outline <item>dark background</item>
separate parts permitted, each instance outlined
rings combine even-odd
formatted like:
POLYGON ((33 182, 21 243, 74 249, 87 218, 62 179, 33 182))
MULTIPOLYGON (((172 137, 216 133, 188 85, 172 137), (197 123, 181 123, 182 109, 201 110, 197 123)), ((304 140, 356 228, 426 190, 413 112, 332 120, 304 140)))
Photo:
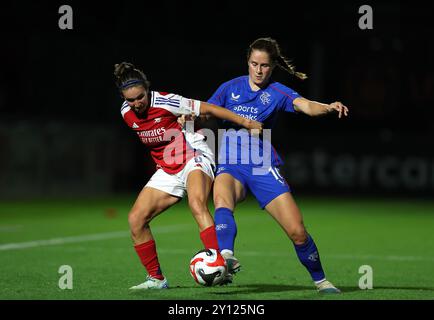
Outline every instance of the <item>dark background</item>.
POLYGON ((7 2, 0 5, 1 64, 0 79, 0 197, 19 197, 110 194, 138 191, 155 168, 138 139, 124 124, 119 112, 121 101, 113 81, 113 65, 122 61, 132 62, 147 74, 154 90, 167 91, 206 101, 221 83, 247 73, 246 48, 257 37, 270 36, 278 41, 284 54, 310 78, 301 81, 279 70, 275 71, 274 78, 310 99, 326 103, 341 101, 350 108, 350 117, 341 121, 331 115, 320 118, 311 118, 304 115, 282 114, 273 135, 274 144, 285 160, 283 172, 296 192, 322 194, 354 194, 432 197, 434 190, 434 40, 434 6, 428 2, 408 1, 285 1, 260 3, 248 1, 131 1, 115 3, 74 1, 7 2), (73 30, 60 30, 58 8, 65 3, 73 8, 73 30), (373 7, 373 30, 361 30, 358 25, 360 6, 365 4, 373 7))

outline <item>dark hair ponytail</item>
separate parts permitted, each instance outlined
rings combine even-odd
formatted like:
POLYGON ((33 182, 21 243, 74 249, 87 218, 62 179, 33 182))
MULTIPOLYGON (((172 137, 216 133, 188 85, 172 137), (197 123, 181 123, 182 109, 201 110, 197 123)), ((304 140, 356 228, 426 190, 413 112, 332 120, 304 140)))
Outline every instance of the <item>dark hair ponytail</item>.
POLYGON ((267 52, 269 54, 270 58, 277 66, 300 79, 303 80, 307 78, 307 76, 305 73, 297 72, 295 66, 285 57, 281 53, 281 51, 277 41, 269 37, 265 38, 258 38, 249 46, 247 54, 247 59, 250 59, 251 54, 253 50, 258 50, 267 52))
POLYGON ((307 75, 304 73, 298 72, 295 70, 295 66, 286 58, 283 56, 281 55, 277 57, 276 62, 278 66, 291 74, 302 80, 303 80, 307 79, 307 75))
POLYGON ((140 70, 135 68, 133 64, 125 62, 121 62, 120 64, 115 64, 114 69, 115 82, 120 91, 124 90, 130 87, 142 85, 147 90, 149 91, 150 83, 147 79, 146 75, 140 70))

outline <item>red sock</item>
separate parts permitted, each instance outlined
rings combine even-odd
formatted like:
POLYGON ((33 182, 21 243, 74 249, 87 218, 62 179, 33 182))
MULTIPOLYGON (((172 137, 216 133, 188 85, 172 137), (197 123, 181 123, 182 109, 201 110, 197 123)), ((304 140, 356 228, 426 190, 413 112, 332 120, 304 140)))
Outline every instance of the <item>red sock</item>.
POLYGON ((164 279, 160 267, 156 250, 156 245, 154 239, 149 241, 135 246, 134 247, 142 263, 145 267, 149 275, 160 280, 164 279))
POLYGON ((214 249, 218 250, 218 243, 215 228, 215 226, 213 225, 209 227, 200 232, 200 237, 205 247, 205 249, 214 249))

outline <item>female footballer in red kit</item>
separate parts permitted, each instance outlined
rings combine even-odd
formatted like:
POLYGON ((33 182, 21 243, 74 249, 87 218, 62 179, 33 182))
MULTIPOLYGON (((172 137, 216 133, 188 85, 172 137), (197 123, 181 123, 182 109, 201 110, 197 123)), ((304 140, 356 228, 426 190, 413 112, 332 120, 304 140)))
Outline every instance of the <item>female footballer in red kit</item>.
MULTIPOLYGON (((157 254, 156 245, 150 227, 152 219, 179 201, 188 193, 188 204, 199 228, 200 238, 205 248, 218 250, 218 243, 213 219, 207 207, 207 202, 214 177, 214 155, 204 140, 203 136, 198 132, 190 133, 185 132, 177 121, 178 117, 182 115, 209 115, 229 121, 249 129, 262 129, 262 124, 253 120, 246 119, 224 108, 193 99, 188 99, 176 94, 154 91, 150 91, 150 84, 143 72, 129 63, 124 62, 115 65, 114 73, 116 80, 116 84, 125 100, 122 105, 121 113, 126 124, 134 131, 150 151, 152 157, 157 167, 156 171, 141 191, 129 213, 128 220, 135 250, 147 272, 145 282, 130 288, 135 290, 140 289, 161 289, 168 288, 168 282, 161 270, 157 254)), ((219 252, 218 259, 223 259, 219 252)))

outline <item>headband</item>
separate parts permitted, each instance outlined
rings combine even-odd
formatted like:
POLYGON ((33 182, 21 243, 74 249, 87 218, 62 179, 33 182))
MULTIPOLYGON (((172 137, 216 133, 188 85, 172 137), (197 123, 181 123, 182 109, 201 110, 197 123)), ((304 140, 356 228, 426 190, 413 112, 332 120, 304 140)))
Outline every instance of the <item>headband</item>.
POLYGON ((133 79, 131 80, 129 80, 123 83, 120 87, 120 89, 124 89, 133 85, 138 84, 142 84, 143 86, 144 82, 143 80, 133 79))

